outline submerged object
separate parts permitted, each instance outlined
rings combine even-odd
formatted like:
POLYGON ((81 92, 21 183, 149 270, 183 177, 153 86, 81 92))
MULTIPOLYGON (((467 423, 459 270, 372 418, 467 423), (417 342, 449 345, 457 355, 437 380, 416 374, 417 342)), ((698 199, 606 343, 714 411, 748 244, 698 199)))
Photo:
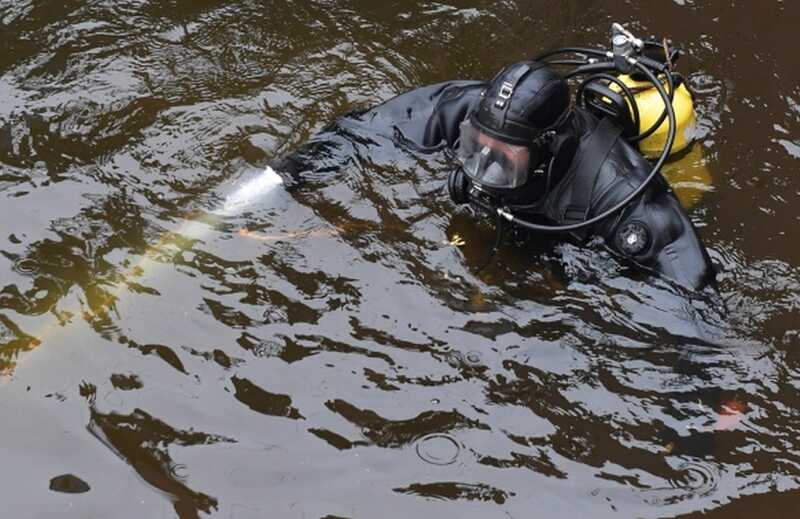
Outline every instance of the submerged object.
POLYGON ((706 193, 714 190, 712 173, 709 167, 709 159, 705 156, 703 146, 693 146, 689 151, 678 159, 670 162, 662 168, 662 173, 684 208, 688 209, 696 205, 706 193))

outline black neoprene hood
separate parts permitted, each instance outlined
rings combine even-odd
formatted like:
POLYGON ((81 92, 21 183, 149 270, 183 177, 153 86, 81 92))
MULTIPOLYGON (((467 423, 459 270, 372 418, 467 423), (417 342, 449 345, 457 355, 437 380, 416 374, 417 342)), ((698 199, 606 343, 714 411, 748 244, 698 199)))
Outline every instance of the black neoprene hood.
POLYGON ((476 109, 469 117, 472 124, 485 133, 510 144, 528 145, 543 132, 553 127, 570 108, 570 97, 569 88, 565 80, 553 70, 542 63, 534 61, 524 61, 510 65, 497 75, 483 94, 476 109))

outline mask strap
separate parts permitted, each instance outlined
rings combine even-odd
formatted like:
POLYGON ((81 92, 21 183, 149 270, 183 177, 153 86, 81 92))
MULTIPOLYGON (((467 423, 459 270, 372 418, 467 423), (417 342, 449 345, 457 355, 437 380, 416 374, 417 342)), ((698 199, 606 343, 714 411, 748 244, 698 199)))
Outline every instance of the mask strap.
POLYGON ((524 63, 511 73, 507 80, 501 85, 494 103, 494 108, 501 110, 501 125, 505 126, 506 120, 506 115, 516 88, 518 84, 525 75, 532 71, 530 65, 524 63))

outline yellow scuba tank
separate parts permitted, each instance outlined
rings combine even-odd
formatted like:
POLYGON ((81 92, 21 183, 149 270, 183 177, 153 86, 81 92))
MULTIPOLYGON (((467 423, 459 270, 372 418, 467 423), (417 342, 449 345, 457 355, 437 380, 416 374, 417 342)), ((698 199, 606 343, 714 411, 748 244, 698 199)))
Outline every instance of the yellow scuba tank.
MULTIPOLYGON (((704 193, 712 190, 712 177, 701 147, 695 147, 678 159, 668 163, 662 168, 662 173, 685 208, 691 208, 701 199, 704 193)), ((674 157, 691 145, 694 140, 697 120, 692 97, 685 84, 681 83, 675 90, 672 103, 676 119, 676 135, 669 157, 674 157)), ((623 75, 618 78, 632 90, 639 111, 640 121, 639 133, 647 130, 655 124, 664 110, 664 102, 656 89, 648 82, 638 81, 628 75, 623 75)), ((666 143, 669 122, 665 120, 654 133, 639 143, 640 153, 649 158, 659 157, 666 143)), ((615 85, 611 85, 611 89, 620 90, 615 85)))
MULTIPOLYGON (((673 98, 673 105, 677 125, 675 139, 670 154, 671 156, 687 148, 692 142, 694 138, 696 125, 696 115, 694 110, 692 96, 682 81, 675 90, 673 98)), ((618 78, 633 91, 640 117, 640 126, 637 133, 645 131, 652 127, 661 115, 664 109, 664 102, 658 92, 649 82, 636 80, 628 75, 623 75, 618 78)), ((659 156, 665 147, 669 123, 666 118, 653 134, 639 142, 640 153, 649 158, 655 158, 659 156)), ((611 85, 611 89, 620 90, 616 85, 611 85)))

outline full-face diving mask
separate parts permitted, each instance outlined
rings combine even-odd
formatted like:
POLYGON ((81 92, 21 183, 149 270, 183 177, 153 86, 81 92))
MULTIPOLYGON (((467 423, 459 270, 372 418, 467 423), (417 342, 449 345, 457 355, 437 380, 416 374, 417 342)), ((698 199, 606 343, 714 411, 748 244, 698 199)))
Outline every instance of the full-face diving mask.
POLYGON ((460 124, 460 138, 457 154, 461 166, 448 176, 448 192, 455 203, 473 205, 517 226, 536 232, 563 233, 586 229, 627 208, 657 178, 675 143, 677 123, 673 102, 676 78, 672 70, 674 51, 670 51, 667 42, 646 42, 637 38, 617 23, 612 28, 612 50, 570 47, 547 53, 537 59, 512 64, 499 73, 482 92, 467 121, 460 124), (577 220, 570 218, 559 224, 542 224, 529 220, 526 215, 551 188, 551 169, 557 158, 571 152, 572 146, 565 146, 575 129, 565 125, 573 112, 568 83, 551 65, 579 65, 565 76, 591 75, 578 86, 587 97, 578 96, 584 107, 598 113, 606 120, 624 123, 632 117, 634 131, 626 139, 634 144, 650 136, 668 120, 667 135, 663 149, 649 175, 623 199, 607 210, 588 218, 585 211, 572 211, 582 215, 577 220), (660 98, 663 111, 647 130, 638 130, 641 125, 638 100, 622 79, 609 73, 639 73, 652 85, 660 98), (544 171, 541 191, 532 173, 549 159, 549 165, 544 171), (584 60, 547 60, 557 54, 578 54, 584 60), (655 57, 643 52, 647 47, 658 52, 655 57))
POLYGON ((468 119, 460 124, 460 137, 457 154, 463 170, 473 183, 482 187, 501 192, 508 192, 525 185, 532 168, 538 165, 538 147, 510 144, 491 136, 475 127, 468 119))

